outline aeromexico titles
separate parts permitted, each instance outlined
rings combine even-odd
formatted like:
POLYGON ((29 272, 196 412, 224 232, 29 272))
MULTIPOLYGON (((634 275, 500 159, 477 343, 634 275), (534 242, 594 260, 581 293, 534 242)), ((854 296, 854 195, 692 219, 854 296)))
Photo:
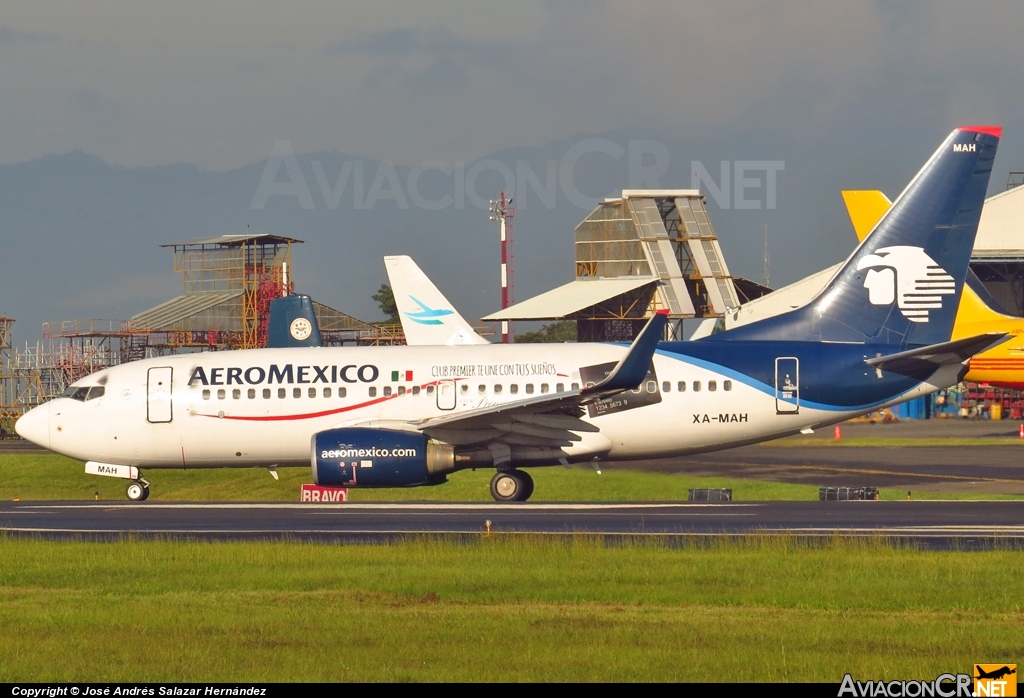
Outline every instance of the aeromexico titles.
MULTIPOLYGON (((411 486, 444 483, 447 474, 465 468, 494 468, 491 491, 498 501, 525 500, 534 486, 524 467, 705 452, 771 439, 843 420, 958 383, 970 356, 1006 339, 1003 333, 988 333, 949 341, 1001 128, 961 127, 949 135, 854 253, 813 301, 796 310, 692 342, 660 342, 667 315, 658 312, 630 346, 608 343, 318 348, 319 336, 306 298, 288 297, 296 317, 270 329, 284 347, 154 358, 109 368, 79 381, 62 397, 30 411, 15 425, 20 435, 50 449, 87 462, 87 472, 129 477, 128 498, 145 499, 149 490, 140 470, 151 468, 264 467, 312 466, 313 481, 326 486, 411 486)), ((418 304, 423 312, 436 304, 429 298, 418 304)))

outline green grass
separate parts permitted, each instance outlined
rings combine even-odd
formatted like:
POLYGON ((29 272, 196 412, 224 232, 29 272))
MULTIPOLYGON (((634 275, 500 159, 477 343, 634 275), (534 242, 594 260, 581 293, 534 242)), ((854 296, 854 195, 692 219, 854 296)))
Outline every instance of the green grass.
POLYGON ((858 678, 931 678, 944 671, 967 671, 975 660, 1016 661, 1024 644, 1024 560, 1018 551, 930 552, 838 541, 812 548, 790 540, 747 539, 704 547, 674 548, 635 542, 609 548, 584 537, 559 541, 499 536, 458 544, 428 539, 381 546, 343 546, 290 543, 219 543, 173 542, 62 543, 0 538, 0 681, 358 681, 362 680, 837 681, 848 671, 858 678))
MULTIPOLYGON (((788 500, 817 500, 818 486, 721 477, 705 477, 629 470, 621 466, 605 467, 600 475, 587 466, 577 466, 570 470, 560 467, 529 469, 537 487, 530 501, 686 501, 689 488, 732 488, 735 501, 788 500)), ((280 480, 276 481, 264 469, 148 470, 144 473, 152 487, 151 501, 298 501, 300 484, 312 481, 309 468, 286 468, 278 471, 280 480)), ((125 501, 125 480, 86 475, 81 462, 51 453, 0 454, 0 500, 89 500, 98 495, 101 500, 125 501)), ((350 501, 492 501, 488 487, 493 471, 481 469, 477 471, 461 471, 450 475, 448 483, 434 487, 363 489, 350 489, 350 501)), ((914 488, 914 498, 949 499, 1021 499, 1019 495, 931 493, 914 488)), ((880 489, 880 498, 888 500, 905 499, 906 489, 880 489)))

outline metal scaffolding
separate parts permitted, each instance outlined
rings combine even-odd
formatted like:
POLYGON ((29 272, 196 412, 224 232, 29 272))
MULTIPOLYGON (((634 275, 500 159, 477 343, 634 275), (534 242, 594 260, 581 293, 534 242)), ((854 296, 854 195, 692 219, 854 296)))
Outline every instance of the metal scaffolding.
MULTIPOLYGON (((303 241, 269 234, 223 235, 161 246, 174 251, 174 270, 182 275, 183 294, 134 316, 129 320, 82 319, 43 323, 43 341, 16 351, 11 336, 14 318, 0 317, 0 438, 13 434, 13 422, 27 410, 61 394, 74 381, 110 366, 150 357, 186 352, 257 348, 266 346, 270 301, 293 292, 291 246, 303 241)), ((318 302, 313 305, 325 344, 390 345, 406 343, 400 325, 367 323, 318 302)))

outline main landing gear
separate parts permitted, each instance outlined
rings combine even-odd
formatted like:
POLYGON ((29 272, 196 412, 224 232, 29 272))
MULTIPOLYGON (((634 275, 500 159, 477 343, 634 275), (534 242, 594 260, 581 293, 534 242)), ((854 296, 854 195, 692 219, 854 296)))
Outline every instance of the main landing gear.
POLYGON ((139 479, 130 481, 126 488, 126 495, 129 500, 134 501, 144 501, 149 498, 150 490, 150 485, 145 479, 140 476, 139 479))
POLYGON ((533 494, 534 484, 532 477, 528 473, 519 470, 500 471, 495 474, 490 483, 490 490, 494 499, 499 502, 525 501, 533 494))

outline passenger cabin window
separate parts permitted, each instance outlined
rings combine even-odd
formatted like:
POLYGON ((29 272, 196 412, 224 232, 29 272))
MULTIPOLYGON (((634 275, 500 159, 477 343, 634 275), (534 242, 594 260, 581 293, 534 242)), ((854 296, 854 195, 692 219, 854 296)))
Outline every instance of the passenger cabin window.
POLYGON ((732 381, 730 380, 727 380, 723 381, 723 389, 726 391, 731 391, 732 389, 732 381))
POLYGON ((701 389, 701 382, 699 381, 694 381, 693 384, 693 391, 698 393, 701 389))
POLYGON ((262 395, 263 399, 270 399, 272 395, 272 391, 268 388, 264 388, 262 392, 262 395))
POLYGON ((368 391, 369 397, 376 397, 377 391, 376 387, 370 387, 368 391))
POLYGON ((534 392, 534 386, 531 382, 531 384, 526 384, 525 388, 525 392, 528 394, 533 394, 534 392))
POLYGON ((413 396, 416 396, 420 394, 421 390, 419 386, 413 386, 412 391, 413 396))
POLYGON ((301 388, 296 387, 294 388, 293 389, 293 398, 301 398, 302 394, 302 392, 301 388))
POLYGON ((432 396, 435 390, 435 386, 431 385, 427 387, 427 394, 432 396))
POLYGON ((385 386, 383 389, 383 395, 384 397, 388 397, 392 395, 392 390, 391 386, 385 386))
POLYGON ((332 395, 332 388, 329 387, 325 387, 322 393, 324 398, 330 398, 332 395))
POLYGON ((308 397, 313 398, 315 398, 317 394, 317 389, 314 387, 310 387, 308 390, 308 397))
POLYGON ((241 398, 241 390, 237 388, 236 388, 232 390, 232 399, 233 399, 237 400, 241 398))
POLYGON ((256 398, 256 391, 253 387, 247 390, 248 395, 248 399, 252 400, 256 398))
POLYGON ((518 394, 518 384, 511 384, 510 387, 510 393, 513 394, 518 394))
POLYGON ((226 391, 223 389, 218 389, 217 394, 217 399, 220 400, 224 400, 226 397, 226 391))
POLYGON ((397 390, 398 395, 402 395, 406 394, 406 387, 404 386, 399 386, 397 390))
POLYGON ((209 400, 211 395, 211 393, 209 389, 204 389, 202 392, 202 399, 205 400, 209 400))
POLYGON ((576 390, 580 387, 579 383, 573 383, 571 384, 571 388, 572 390, 576 390))
POLYGON ((478 386, 478 393, 482 395, 486 393, 486 386, 482 384, 481 384, 479 385, 478 386))
POLYGON ((549 392, 549 385, 546 383, 542 383, 540 387, 540 393, 545 394, 549 392))
POLYGON ((468 393, 469 389, 469 385, 464 383, 460 386, 460 390, 463 394, 468 393))
POLYGON ((287 396, 287 392, 285 388, 282 387, 278 389, 278 398, 281 399, 285 399, 287 396))
POLYGON ((685 392, 686 390, 686 382, 684 381, 679 381, 677 385, 677 388, 679 392, 685 392))
POLYGON ((662 392, 666 392, 666 393, 671 391, 671 382, 669 381, 663 381, 662 388, 662 392))
POLYGON ((562 383, 557 383, 555 389, 556 393, 560 393, 564 391, 564 384, 562 383))
POLYGON ((652 380, 653 381, 647 381, 646 386, 646 391, 652 394, 657 391, 657 386, 656 382, 652 380))
POLYGON ((494 384, 494 393, 499 395, 502 391, 502 385, 498 384, 494 384))
POLYGON ((711 391, 716 391, 717 389, 717 381, 711 379, 708 383, 708 390, 711 391))

